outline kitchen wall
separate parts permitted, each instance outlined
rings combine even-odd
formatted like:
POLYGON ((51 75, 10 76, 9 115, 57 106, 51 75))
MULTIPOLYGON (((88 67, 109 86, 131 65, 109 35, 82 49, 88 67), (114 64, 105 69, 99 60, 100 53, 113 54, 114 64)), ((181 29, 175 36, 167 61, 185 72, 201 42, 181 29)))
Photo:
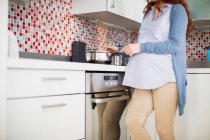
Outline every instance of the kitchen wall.
POLYGON ((83 18, 74 17, 71 13, 72 5, 72 0, 27 0, 27 2, 21 3, 10 0, 9 9, 9 20, 8 29, 12 31, 16 34, 19 44, 19 50, 25 52, 29 52, 49 54, 62 55, 71 55, 71 45, 72 41, 78 40, 83 41, 87 43, 87 47, 103 46, 107 44, 107 42, 115 42, 126 43, 130 42, 129 34, 127 31, 116 29, 105 27, 107 26, 96 25, 83 18))
MULTIPOLYGON (((71 13, 72 5, 72 0, 28 0, 24 2, 21 2, 10 0, 9 8, 9 12, 8 19, 9 17, 8 29, 14 32, 18 40, 19 46, 19 50, 23 52, 30 52, 47 54, 62 55, 71 55, 71 45, 72 41, 78 40, 86 42, 88 48, 95 47, 100 47, 105 45, 109 42, 118 42, 126 44, 130 42, 133 43, 137 41, 137 32, 133 32, 129 33, 128 31, 118 29, 110 28, 106 26, 102 25, 97 25, 93 23, 86 19, 73 16, 71 13)), ((188 60, 198 61, 199 60, 206 60, 206 50, 204 49, 206 45, 210 45, 210 29, 198 29, 193 31, 190 37, 187 41, 187 56, 188 60)))

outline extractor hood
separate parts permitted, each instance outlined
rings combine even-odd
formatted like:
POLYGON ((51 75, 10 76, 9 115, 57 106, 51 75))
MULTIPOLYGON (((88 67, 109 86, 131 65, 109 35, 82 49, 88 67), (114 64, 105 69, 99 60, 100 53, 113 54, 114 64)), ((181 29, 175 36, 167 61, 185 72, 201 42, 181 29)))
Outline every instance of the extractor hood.
POLYGON ((79 14, 76 14, 76 16, 83 17, 91 20, 94 21, 106 23, 110 23, 110 25, 112 24, 117 26, 120 27, 120 26, 125 28, 127 30, 134 31, 138 31, 140 27, 140 23, 131 19, 126 18, 122 16, 118 15, 108 11, 102 11, 98 12, 95 12, 79 14))
POLYGON ((210 28, 210 19, 206 19, 208 18, 204 19, 193 19, 193 27, 196 28, 210 28))

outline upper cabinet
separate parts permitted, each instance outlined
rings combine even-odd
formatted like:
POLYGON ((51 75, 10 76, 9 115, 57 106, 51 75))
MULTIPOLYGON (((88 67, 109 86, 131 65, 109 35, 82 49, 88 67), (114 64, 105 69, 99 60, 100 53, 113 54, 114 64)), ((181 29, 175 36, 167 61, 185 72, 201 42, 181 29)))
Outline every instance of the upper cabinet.
POLYGON ((210 18, 210 7, 209 9, 210 4, 210 0, 187 0, 188 4, 189 7, 192 14, 193 19, 206 19, 210 18))
POLYGON ((208 25, 209 27, 210 23, 210 7, 209 9, 210 4, 210 0, 187 0, 189 8, 191 12, 193 18, 193 22, 195 26, 199 26, 208 25))
POLYGON ((134 19, 134 0, 128 0, 130 1, 126 0, 107 0, 108 4, 107 3, 107 7, 108 5, 107 10, 118 15, 125 17, 129 19, 134 19))
POLYGON ((134 20, 140 23, 142 23, 143 18, 144 16, 143 11, 147 3, 147 1, 145 0, 134 0, 134 10, 135 8, 134 13, 134 20))
POLYGON ((146 1, 144 0, 99 0, 73 0, 72 10, 72 14, 77 16, 84 17, 91 19, 98 19, 105 22, 124 27, 128 30, 132 30, 135 31, 139 30, 140 24, 143 18, 143 10, 146 4, 146 1))

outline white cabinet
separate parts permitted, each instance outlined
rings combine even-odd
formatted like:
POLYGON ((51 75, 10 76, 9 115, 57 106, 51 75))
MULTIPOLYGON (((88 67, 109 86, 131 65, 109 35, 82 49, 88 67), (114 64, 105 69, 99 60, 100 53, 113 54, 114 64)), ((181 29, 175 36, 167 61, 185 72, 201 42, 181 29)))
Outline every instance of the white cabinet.
POLYGON ((145 7, 147 3, 147 1, 145 0, 128 0, 130 1, 126 0, 108 0, 108 11, 109 11, 127 18, 131 19, 140 23, 142 22, 144 14, 143 15, 143 10, 145 7))
POLYGON ((8 0, 4 0, 0 2, 0 18, 1 16, 0 23, 0 36, 1 40, 0 55, 0 140, 5 140, 5 123, 6 117, 5 119, 6 113, 6 77, 7 73, 6 70, 7 64, 8 40, 8 10, 9 12, 8 5, 9 1, 8 0))
POLYGON ((109 11, 110 12, 133 20, 134 18, 134 8, 135 0, 100 0, 101 1, 95 0, 87 0, 89 1, 83 0, 73 0, 72 6, 72 14, 76 15, 86 13, 93 13, 105 11, 109 11))
POLYGON ((124 27, 129 30, 139 30, 140 24, 142 20, 143 16, 143 10, 146 5, 146 1, 136 0, 99 0, 101 1, 95 0, 73 0, 72 7, 72 14, 78 16, 84 17, 92 19, 97 19, 110 23, 120 26, 124 27))
POLYGON ((147 1, 145 0, 134 0, 134 20, 140 23, 142 23, 142 22, 144 15, 143 11, 147 3, 147 1))
POLYGON ((176 118, 176 122, 175 129, 177 140, 209 140, 210 138, 210 87, 210 74, 188 74, 187 77, 188 82, 187 89, 187 98, 185 112, 183 116, 179 117, 176 118))
POLYGON ((7 88, 8 92, 7 97, 9 98, 13 98, 34 97, 41 96, 58 95, 65 94, 80 93, 84 93, 85 91, 85 71, 74 71, 54 70, 46 70, 14 69, 8 69, 8 73, 7 88))
POLYGON ((6 139, 9 140, 74 140, 81 139, 85 138, 85 76, 85 71, 52 70, 18 69, 8 69, 7 84, 7 122, 6 139))
POLYGON ((6 139, 9 140, 75 140, 85 138, 85 94, 77 94, 73 95, 57 96, 37 98, 22 99, 8 100, 7 105, 7 132, 6 139))
POLYGON ((208 0, 201 0, 203 1, 195 0, 187 0, 187 2, 189 6, 190 11, 192 14, 193 19, 209 19, 210 17, 210 7, 209 9, 210 1, 208 0))
POLYGON ((77 15, 85 13, 94 13, 102 11, 107 11, 107 0, 99 0, 101 1, 95 0, 72 0, 72 14, 77 15))
POLYGON ((134 0, 128 0, 130 1, 126 0, 108 0, 107 9, 109 11, 113 13, 117 14, 121 16, 126 17, 130 19, 134 19, 134 0))

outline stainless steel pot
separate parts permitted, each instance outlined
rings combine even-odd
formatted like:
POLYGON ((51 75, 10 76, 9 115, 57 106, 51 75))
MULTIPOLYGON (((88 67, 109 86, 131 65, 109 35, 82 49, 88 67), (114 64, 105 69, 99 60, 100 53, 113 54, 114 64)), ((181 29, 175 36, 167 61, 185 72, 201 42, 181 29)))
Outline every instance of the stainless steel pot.
POLYGON ((112 59, 112 60, 111 64, 116 65, 121 65, 126 66, 129 60, 129 58, 130 56, 124 53, 115 53, 117 54, 113 54, 112 59))
POLYGON ((95 61, 95 52, 91 51, 86 51, 86 61, 90 63, 94 63, 95 61))
POLYGON ((129 58, 129 56, 124 53, 113 53, 105 51, 88 50, 87 50, 86 53, 86 61, 90 63, 100 63, 107 64, 118 65, 122 65, 126 66, 128 62, 129 58))
POLYGON ((129 60, 130 56, 126 54, 123 54, 123 56, 122 65, 126 66, 129 60))
POLYGON ((113 54, 109 52, 103 51, 86 51, 86 61, 92 63, 100 63, 111 64, 111 59, 113 54))
POLYGON ((123 65, 123 55, 119 53, 115 54, 112 56, 112 59, 111 64, 114 65, 120 65, 118 66, 123 65))

